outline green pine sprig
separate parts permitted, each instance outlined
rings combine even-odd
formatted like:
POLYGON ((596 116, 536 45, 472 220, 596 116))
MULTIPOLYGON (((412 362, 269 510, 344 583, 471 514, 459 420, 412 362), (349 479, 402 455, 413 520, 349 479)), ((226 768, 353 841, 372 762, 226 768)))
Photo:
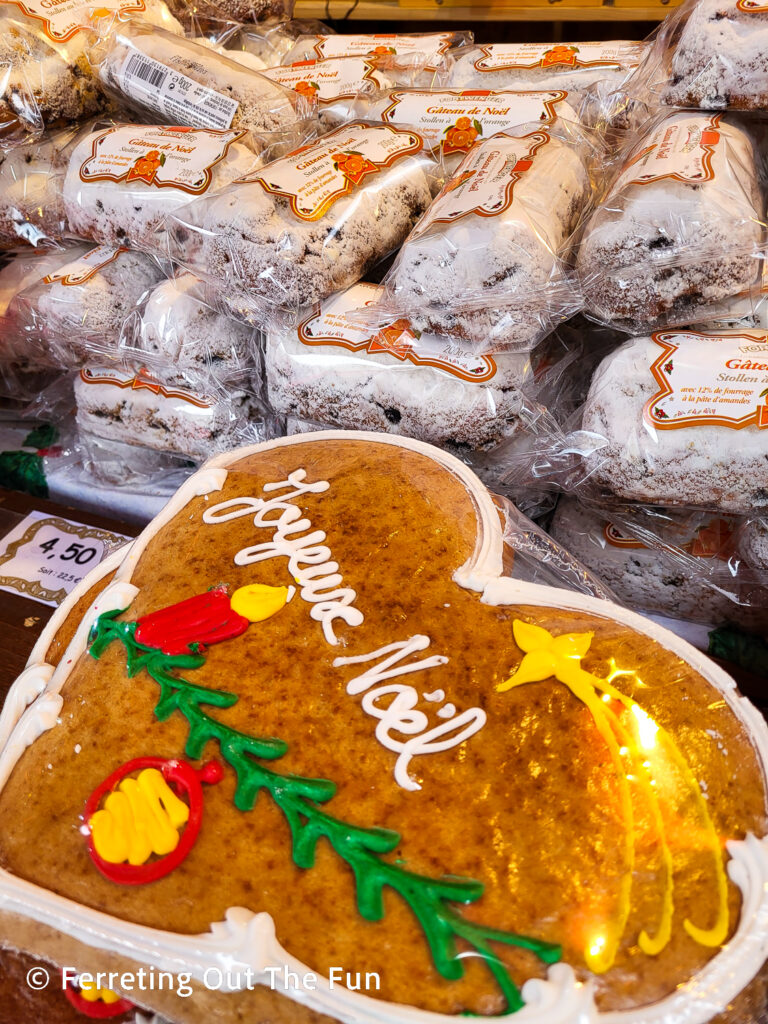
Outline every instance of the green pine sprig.
POLYGON ((483 896, 483 883, 454 875, 435 879, 409 871, 400 864, 383 859, 399 846, 401 835, 389 829, 361 827, 329 815, 322 807, 335 795, 336 787, 332 781, 278 773, 259 762, 280 759, 289 748, 281 739, 253 737, 216 720, 203 707, 230 708, 238 701, 237 695, 196 685, 174 673, 201 667, 205 659, 197 650, 181 655, 169 655, 135 641, 136 623, 116 621, 120 611, 102 613, 94 626, 90 640, 90 655, 98 659, 112 642, 118 640, 126 650, 128 675, 132 678, 144 669, 161 688, 154 714, 163 722, 178 710, 190 725, 185 752, 190 759, 200 760, 209 741, 217 742, 223 759, 235 770, 237 781, 234 803, 240 811, 251 811, 261 791, 267 793, 282 812, 291 830, 293 860, 303 870, 314 867, 317 842, 325 838, 354 873, 358 909, 364 919, 373 922, 384 919, 383 891, 387 886, 403 898, 420 923, 438 971, 447 980, 458 980, 465 972, 457 947, 457 939, 474 949, 490 970, 507 1003, 507 1014, 524 1006, 519 990, 501 959, 493 953, 492 944, 497 943, 527 949, 548 965, 560 959, 561 946, 468 921, 449 904, 471 904, 483 896))

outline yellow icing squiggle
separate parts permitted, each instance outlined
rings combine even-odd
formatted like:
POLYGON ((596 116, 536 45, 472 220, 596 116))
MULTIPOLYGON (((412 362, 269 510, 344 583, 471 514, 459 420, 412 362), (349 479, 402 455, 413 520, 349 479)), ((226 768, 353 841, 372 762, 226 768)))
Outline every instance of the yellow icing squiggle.
POLYGON ((188 821, 189 807, 173 793, 160 772, 154 767, 142 771, 136 779, 128 777, 121 781, 119 787, 108 795, 102 808, 94 813, 89 823, 95 849, 101 858, 110 863, 126 862, 135 866, 145 863, 153 853, 161 856, 172 852, 179 843, 179 829, 188 821))
POLYGON ((721 945, 727 937, 729 918, 727 896, 727 880, 718 836, 696 779, 687 762, 670 735, 635 702, 612 685, 612 680, 623 673, 613 669, 608 679, 602 679, 582 669, 580 661, 588 652, 594 633, 566 634, 556 637, 542 627, 515 620, 513 626, 515 639, 524 654, 518 669, 496 689, 501 693, 520 685, 553 677, 564 684, 588 709, 610 753, 620 788, 620 800, 626 826, 624 867, 616 910, 603 935, 593 940, 584 953, 587 964, 594 973, 603 973, 613 964, 629 915, 636 840, 631 798, 621 757, 627 755, 632 765, 632 773, 647 803, 659 843, 664 876, 662 903, 658 921, 653 936, 644 928, 637 941, 646 955, 658 955, 670 941, 674 911, 673 864, 648 755, 654 749, 662 746, 694 799, 697 815, 703 824, 708 848, 713 852, 718 900, 718 919, 710 929, 702 929, 686 919, 683 926, 690 937, 706 946, 721 945), (628 729, 610 706, 613 700, 630 712, 628 729))

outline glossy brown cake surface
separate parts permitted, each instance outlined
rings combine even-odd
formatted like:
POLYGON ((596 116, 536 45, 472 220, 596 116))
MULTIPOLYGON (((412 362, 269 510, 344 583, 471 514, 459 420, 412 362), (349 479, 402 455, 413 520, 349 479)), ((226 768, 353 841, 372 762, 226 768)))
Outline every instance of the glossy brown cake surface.
MULTIPOLYGON (((204 510, 234 497, 263 497, 263 486, 303 467, 309 481, 327 480, 329 489, 294 500, 329 548, 364 620, 357 626, 334 622, 339 644, 331 646, 298 593, 273 617, 252 624, 240 637, 209 646, 203 665, 183 675, 199 686, 236 693, 237 703, 210 713, 245 733, 285 740, 289 751, 270 766, 277 772, 332 780, 338 789, 324 810, 341 820, 399 832, 402 841, 384 859, 426 876, 458 875, 483 882, 483 897, 458 910, 466 920, 562 945, 564 959, 587 978, 585 956, 615 920, 628 870, 626 832, 636 835, 628 915, 614 965, 595 979, 600 1009, 624 1008, 656 1001, 693 975, 718 950, 693 941, 682 922, 711 929, 718 915, 716 857, 690 779, 694 779, 720 842, 766 831, 766 805, 763 773, 749 733, 716 689, 679 656, 609 617, 533 605, 493 607, 451 579, 476 550, 477 509, 464 483, 437 462, 414 450, 366 441, 325 439, 266 450, 231 465, 222 490, 193 500, 149 542, 131 578, 140 591, 122 617, 131 621, 224 583, 233 591, 249 583, 292 584, 284 556, 236 566, 236 553, 273 536, 246 515, 226 523, 204 523, 204 510), (497 692, 524 659, 513 633, 514 620, 542 626, 553 635, 594 633, 580 666, 599 679, 607 678, 676 744, 685 772, 663 743, 647 756, 674 870, 674 913, 669 941, 656 956, 642 952, 637 937, 655 929, 666 889, 657 821, 643 785, 631 778, 632 825, 628 820, 610 751, 592 710, 554 676, 497 692), (393 777, 397 755, 375 738, 377 720, 345 686, 371 664, 334 666, 334 658, 366 654, 421 633, 431 645, 413 659, 441 654, 447 663, 396 679, 419 688, 419 708, 437 725, 436 705, 422 696, 440 689, 459 712, 476 706, 488 715, 484 727, 458 746, 412 759, 409 776, 422 788, 406 790, 393 777)), ((228 767, 220 784, 206 788, 201 832, 187 859, 167 876, 147 886, 118 886, 96 872, 80 830, 85 801, 98 784, 132 757, 182 757, 189 729, 179 711, 161 723, 154 714, 160 689, 144 670, 129 679, 124 648, 113 642, 98 659, 83 655, 66 679, 60 722, 25 751, 0 796, 0 865, 14 874, 83 904, 129 921, 182 933, 205 932, 234 905, 271 914, 280 944, 312 970, 327 976, 331 968, 379 974, 381 987, 370 996, 449 1014, 503 1012, 504 998, 482 958, 467 956, 461 979, 441 977, 415 915, 395 892, 385 889, 383 920, 370 922, 358 912, 353 872, 324 839, 318 843, 313 868, 295 865, 287 820, 265 791, 247 812, 234 807, 235 776, 228 767)), ((527 951, 499 943, 492 946, 518 984, 547 970, 527 951)), ((739 921, 740 891, 728 881, 729 935, 739 921)), ((625 722, 633 713, 615 702, 616 715, 625 722)), ((220 756, 211 742, 203 759, 220 756)))

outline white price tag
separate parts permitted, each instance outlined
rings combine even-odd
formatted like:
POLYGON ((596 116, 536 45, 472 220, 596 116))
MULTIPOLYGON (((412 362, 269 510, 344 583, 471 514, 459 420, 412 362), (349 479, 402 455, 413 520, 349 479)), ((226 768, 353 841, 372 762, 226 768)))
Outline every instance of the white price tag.
POLYGON ((37 511, 31 513, 0 541, 0 589, 28 597, 50 606, 58 606, 90 570, 96 567, 109 554, 131 538, 102 529, 89 526, 37 511))

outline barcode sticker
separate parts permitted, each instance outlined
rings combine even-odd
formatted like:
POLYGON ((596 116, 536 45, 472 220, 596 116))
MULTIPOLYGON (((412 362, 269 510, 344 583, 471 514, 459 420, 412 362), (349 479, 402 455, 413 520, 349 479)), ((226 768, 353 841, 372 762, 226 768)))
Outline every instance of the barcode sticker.
POLYGON ((238 107, 238 102, 199 83, 155 60, 143 54, 131 52, 117 70, 116 77, 122 91, 129 97, 158 113, 170 123, 199 128, 228 129, 231 125, 238 107))

